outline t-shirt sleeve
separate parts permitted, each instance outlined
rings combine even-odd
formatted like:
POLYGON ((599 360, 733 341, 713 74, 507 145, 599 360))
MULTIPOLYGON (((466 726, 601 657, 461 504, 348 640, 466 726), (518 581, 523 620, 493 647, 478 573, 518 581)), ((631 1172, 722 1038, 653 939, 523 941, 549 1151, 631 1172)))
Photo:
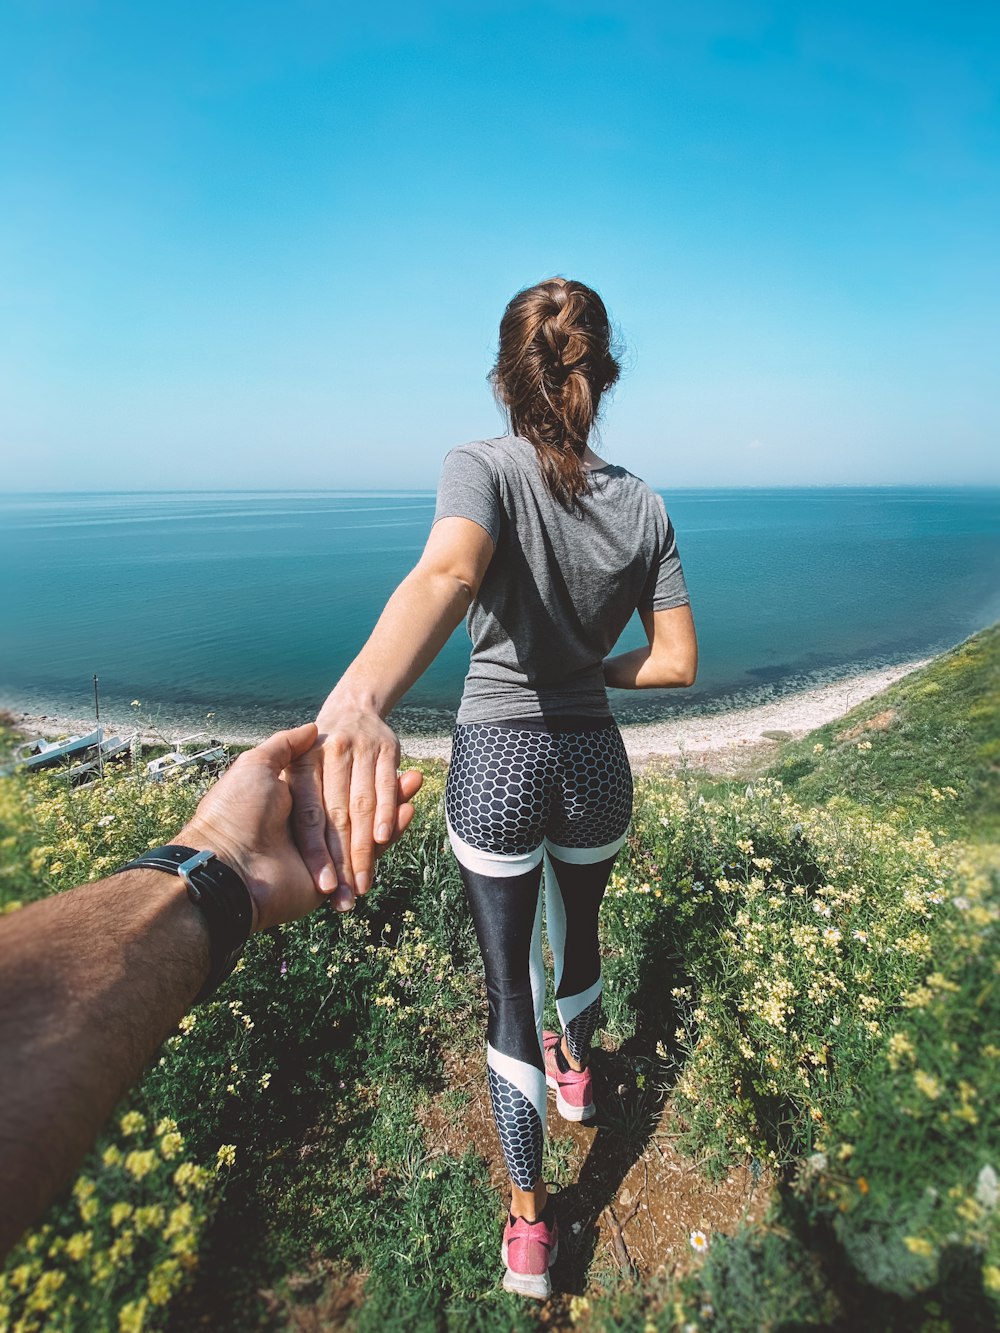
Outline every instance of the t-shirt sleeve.
POLYGON ((501 504, 497 474, 480 451, 466 446, 460 446, 446 455, 438 487, 434 522, 447 517, 461 517, 473 520, 484 528, 496 545, 500 534, 501 504))
POLYGON ((640 610, 662 611, 689 604, 690 600, 677 546, 675 531, 660 496, 656 496, 657 506, 657 549, 639 605, 640 610))

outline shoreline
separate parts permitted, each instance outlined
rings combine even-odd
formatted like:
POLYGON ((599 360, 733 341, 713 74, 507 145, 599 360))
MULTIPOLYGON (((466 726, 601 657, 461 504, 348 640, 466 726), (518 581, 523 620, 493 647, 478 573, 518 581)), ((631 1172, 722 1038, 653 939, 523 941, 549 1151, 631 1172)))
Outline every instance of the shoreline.
MULTIPOLYGON (((633 768, 642 768, 655 761, 689 762, 706 769, 739 771, 742 764, 774 749, 780 739, 796 739, 841 715, 933 659, 926 658, 869 669, 843 678, 784 694, 766 702, 674 716, 658 721, 619 724, 633 768), (766 732, 785 732, 782 738, 767 737, 766 732)), ((22 712, 10 709, 14 725, 28 737, 90 732, 95 721, 56 714, 22 712)), ((400 731, 402 754, 411 759, 450 759, 451 734, 421 735, 400 731)), ((171 744, 175 738, 149 730, 149 722, 141 716, 109 714, 103 723, 109 733, 127 734, 138 728, 143 744, 171 744)), ((265 732, 239 733, 223 727, 210 733, 226 744, 251 745, 264 738, 265 732)))

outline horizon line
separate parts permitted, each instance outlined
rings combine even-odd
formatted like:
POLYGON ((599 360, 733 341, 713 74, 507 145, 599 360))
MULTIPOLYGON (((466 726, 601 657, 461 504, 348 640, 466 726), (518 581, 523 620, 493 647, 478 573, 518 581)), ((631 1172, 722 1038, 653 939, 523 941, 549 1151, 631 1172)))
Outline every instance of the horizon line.
MULTIPOLYGON (((305 494, 418 495, 435 496, 436 486, 424 487, 304 486, 223 487, 219 486, 189 487, 96 488, 52 489, 0 489, 0 499, 39 496, 80 497, 102 495, 198 495, 215 494, 238 495, 305 494)), ((737 484, 689 484, 661 486, 653 482, 648 483, 653 490, 693 491, 885 490, 933 491, 938 490, 1000 490, 1000 479, 995 481, 973 482, 820 482, 737 484)))

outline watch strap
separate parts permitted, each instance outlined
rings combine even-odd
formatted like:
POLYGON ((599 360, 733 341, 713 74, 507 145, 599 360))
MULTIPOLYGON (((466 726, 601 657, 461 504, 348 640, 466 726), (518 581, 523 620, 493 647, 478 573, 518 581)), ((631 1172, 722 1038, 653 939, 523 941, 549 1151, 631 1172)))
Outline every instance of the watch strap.
POLYGON ((232 972, 241 955, 252 928, 252 899, 242 878, 211 851, 199 851, 183 845, 171 844, 150 849, 113 873, 142 868, 153 869, 178 876, 184 882, 188 896, 201 910, 209 932, 210 952, 210 967, 208 975, 194 1002, 198 1003, 207 998, 232 972))

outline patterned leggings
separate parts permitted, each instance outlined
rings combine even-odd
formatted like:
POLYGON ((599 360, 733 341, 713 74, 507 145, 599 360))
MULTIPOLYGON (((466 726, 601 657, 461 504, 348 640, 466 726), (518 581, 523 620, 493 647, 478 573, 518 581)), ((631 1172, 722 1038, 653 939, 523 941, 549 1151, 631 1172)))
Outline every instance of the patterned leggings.
POLYGON ((508 1170, 515 1186, 531 1190, 540 1180, 547 1097, 542 1050, 542 1022, 545 988, 541 943, 542 873, 545 869, 546 930, 553 956, 556 1006, 569 1050, 576 1060, 584 1059, 600 1020, 602 987, 597 929, 599 909, 616 855, 624 841, 632 806, 632 777, 621 736, 612 719, 571 718, 459 725, 456 730, 446 789, 448 832, 468 896, 485 967, 488 1000, 487 1063, 492 1107, 508 1170))

